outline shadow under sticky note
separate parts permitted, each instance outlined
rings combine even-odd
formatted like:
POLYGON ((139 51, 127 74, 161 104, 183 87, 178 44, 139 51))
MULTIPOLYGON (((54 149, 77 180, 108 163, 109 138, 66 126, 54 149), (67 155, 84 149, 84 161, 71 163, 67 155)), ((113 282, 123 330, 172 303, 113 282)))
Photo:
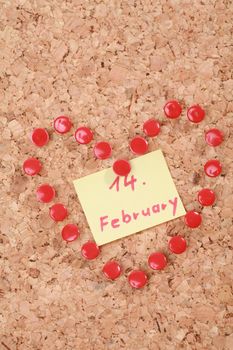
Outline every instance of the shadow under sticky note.
POLYGON ((134 159, 130 161, 131 167, 131 173, 126 177, 121 177, 116 175, 111 168, 84 177, 74 181, 74 185, 96 243, 100 245, 113 241, 148 228, 179 217, 185 214, 185 210, 176 188, 161 150, 158 150, 134 159))

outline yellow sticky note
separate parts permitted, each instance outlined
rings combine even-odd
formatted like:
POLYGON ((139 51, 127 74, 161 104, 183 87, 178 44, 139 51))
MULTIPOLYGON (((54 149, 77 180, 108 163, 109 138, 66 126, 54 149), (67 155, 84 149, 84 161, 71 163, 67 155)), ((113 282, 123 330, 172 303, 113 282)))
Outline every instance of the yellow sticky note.
POLYGON ((181 216, 185 214, 185 210, 175 186, 163 155, 161 151, 158 150, 134 159, 130 161, 131 167, 131 171, 127 177, 117 176, 111 168, 92 174, 74 181, 74 185, 96 243, 100 245, 110 242, 181 216))

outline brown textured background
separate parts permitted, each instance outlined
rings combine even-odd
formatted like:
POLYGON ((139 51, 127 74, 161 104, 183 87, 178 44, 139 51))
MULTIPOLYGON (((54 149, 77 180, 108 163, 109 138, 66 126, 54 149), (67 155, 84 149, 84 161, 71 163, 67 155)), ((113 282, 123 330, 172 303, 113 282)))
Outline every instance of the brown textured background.
POLYGON ((85 1, 1 0, 0 42, 1 72, 0 91, 1 219, 0 350, 54 349, 101 350, 109 349, 146 350, 172 350, 176 349, 233 350, 232 322, 233 316, 233 301, 231 292, 232 270, 231 220, 233 196, 230 176, 232 152, 229 135, 233 112, 232 45, 232 1, 185 1, 179 0, 161 1, 85 1), (182 218, 103 247, 101 257, 92 262, 85 262, 80 255, 80 247, 91 235, 72 185, 72 180, 111 165, 114 158, 121 156, 132 157, 128 149, 128 139, 141 131, 142 122, 152 116, 162 121, 162 131, 159 137, 149 141, 151 150, 161 148, 164 152, 179 192, 187 209, 201 209, 196 200, 196 192, 205 185, 215 189, 218 198, 214 208, 203 208, 203 224, 200 229, 192 230, 185 227, 182 218), (37 185, 48 181, 57 189, 57 199, 67 205, 70 211, 68 222, 77 222, 82 232, 80 239, 67 246, 60 238, 61 224, 54 224, 48 217, 48 206, 36 203, 34 191, 37 185), (52 132, 51 121, 60 114, 69 114, 76 127, 83 124, 95 129, 95 140, 110 140, 113 146, 113 158, 102 162, 93 159, 92 146, 79 146, 73 139, 72 132, 62 137, 52 132), (178 233, 183 234, 188 239, 189 249, 181 256, 169 255, 170 264, 162 273, 153 273, 148 269, 146 261, 149 253, 160 248, 167 252, 167 237, 178 233), (124 275, 114 283, 108 282, 102 277, 101 268, 104 262, 114 256, 123 264, 124 275), (145 269, 150 277, 149 285, 138 291, 130 288, 125 277, 131 269, 138 267, 145 269), (28 135, 33 127, 48 127, 52 139, 47 147, 38 149, 29 142, 28 135), (177 98, 183 103, 184 111, 180 120, 172 121, 164 119, 162 108, 167 99, 177 98), (21 171, 22 161, 29 156, 39 156, 45 166, 40 176, 28 178, 21 171), (225 132, 225 142, 217 149, 206 145, 203 138, 204 130, 217 126, 225 132), (188 122, 185 113, 186 107, 194 103, 200 103, 206 110, 206 119, 198 126, 188 122), (202 170, 205 160, 217 157, 223 164, 223 172, 220 177, 212 179, 205 177, 202 170))

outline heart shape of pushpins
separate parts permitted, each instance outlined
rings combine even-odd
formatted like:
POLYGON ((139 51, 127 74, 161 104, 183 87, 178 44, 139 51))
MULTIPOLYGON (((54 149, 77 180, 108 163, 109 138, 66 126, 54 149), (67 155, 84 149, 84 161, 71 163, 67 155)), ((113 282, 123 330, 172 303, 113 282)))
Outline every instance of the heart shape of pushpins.
MULTIPOLYGON (((148 152, 149 146, 147 138, 156 137, 161 133, 161 126, 159 121, 153 118, 151 118, 144 122, 142 129, 144 136, 138 135, 131 139, 129 143, 129 148, 134 155, 142 155, 148 152)), ((109 260, 103 265, 102 272, 106 279, 113 281, 118 278, 122 273, 122 268, 119 262, 115 260, 109 260)), ((144 270, 133 269, 128 276, 128 281, 132 288, 138 289, 144 287, 148 282, 148 275, 144 270)), ((52 202, 56 196, 56 192, 52 185, 46 183, 40 185, 36 191, 36 197, 39 202, 44 203, 52 202)), ((157 271, 164 269, 169 262, 167 256, 161 252, 154 252, 149 255, 147 263, 152 270, 157 271)), ((93 154, 96 159, 104 160, 110 158, 112 154, 112 148, 109 142, 104 140, 94 144, 93 149, 93 154)), ((78 144, 85 145, 92 143, 94 139, 94 133, 88 126, 81 126, 75 130, 74 137, 78 144)), ((170 238, 168 245, 170 252, 174 254, 182 254, 187 248, 187 242, 184 236, 179 234, 170 238)), ((98 257, 101 251, 97 244, 93 241, 89 240, 81 246, 81 254, 85 260, 92 260, 98 257)), ((47 145, 49 141, 49 134, 45 128, 36 128, 31 133, 30 138, 33 144, 38 147, 43 147, 47 145)), ((68 216, 68 209, 61 203, 54 203, 49 209, 49 214, 52 220, 56 222, 63 222, 68 216)), ((68 243, 72 242, 77 239, 81 234, 78 226, 73 223, 68 223, 62 228, 61 235, 62 239, 68 243)), ((70 132, 73 124, 68 116, 60 116, 54 119, 53 126, 55 131, 61 135, 70 132)), ((36 158, 29 158, 23 162, 23 169, 26 175, 33 176, 39 174, 42 168, 42 164, 40 160, 36 158)), ((210 206, 214 204, 217 199, 213 190, 208 188, 202 188, 197 195, 197 199, 201 206, 210 206)), ((208 145, 212 147, 218 146, 222 143, 224 138, 222 132, 215 127, 205 132, 205 140, 208 145)), ((176 119, 180 117, 182 112, 182 108, 179 102, 175 100, 171 100, 166 103, 164 107, 165 116, 170 119, 176 119)), ((124 177, 128 175, 131 169, 131 162, 126 159, 116 159, 113 164, 112 169, 116 175, 124 177)), ((200 105, 193 105, 187 109, 187 117, 189 121, 196 124, 201 122, 205 117, 205 112, 200 105)), ((194 229, 198 227, 202 224, 202 214, 194 210, 189 210, 184 217, 184 221, 187 227, 194 229)), ((220 175, 222 171, 221 163, 216 159, 211 159, 206 162, 203 169, 205 174, 209 177, 215 177, 220 175)), ((161 203, 161 210, 166 210, 167 204, 161 203)))

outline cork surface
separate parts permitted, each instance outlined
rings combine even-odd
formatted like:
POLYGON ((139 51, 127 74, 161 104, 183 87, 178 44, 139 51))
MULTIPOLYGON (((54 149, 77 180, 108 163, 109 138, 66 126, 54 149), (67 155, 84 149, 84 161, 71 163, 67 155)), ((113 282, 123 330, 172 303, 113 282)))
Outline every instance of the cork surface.
POLYGON ((205 1, 171 0, 117 1, 5 0, 1 2, 0 39, 0 87, 1 224, 0 251, 0 350, 69 350, 73 349, 98 350, 172 350, 176 349, 225 350, 233 349, 232 323, 233 318, 232 279, 232 144, 230 138, 233 112, 232 89, 232 1, 205 1), (186 209, 197 209, 203 212, 203 225, 195 230, 188 229, 181 218, 104 246, 100 258, 91 262, 84 261, 80 254, 80 246, 92 236, 72 184, 74 179, 110 166, 116 157, 133 158, 128 149, 128 139, 141 132, 142 123, 149 117, 156 117, 162 122, 162 129, 159 137, 149 140, 150 150, 162 149, 186 209), (65 244, 60 234, 63 223, 54 224, 48 215, 48 206, 35 201, 35 188, 45 181, 55 186, 57 194, 56 200, 68 206, 70 215, 66 222, 77 222, 81 231, 80 238, 72 244, 65 244), (73 139, 74 128, 84 124, 95 130, 95 141, 109 140, 113 147, 113 157, 105 161, 94 160, 92 146, 79 146, 73 139), (118 259, 125 271, 115 283, 107 282, 101 274, 103 263, 112 258, 118 259), (147 267, 147 254, 157 250, 166 251, 170 263, 163 272, 155 273, 147 267), (126 277, 131 269, 140 267, 148 273, 149 283, 143 290, 134 290, 128 285, 126 277), (168 253, 167 242, 169 237, 178 233, 185 236, 190 246, 184 254, 177 256, 168 253), (181 101, 184 111, 180 120, 170 121, 165 118, 162 109, 166 100, 175 98, 181 101), (30 143, 28 136, 33 127, 46 127, 52 139, 46 147, 39 149, 30 143), (61 114, 69 115, 74 123, 73 131, 63 136, 55 134, 51 125, 53 118, 61 114), (29 156, 39 156, 44 166, 40 176, 29 178, 22 173, 22 163, 29 156), (210 187, 216 191, 217 199, 215 206, 201 208, 196 199, 196 192, 203 187, 210 187), (213 148, 206 145, 203 136, 210 127, 218 127, 225 133, 225 141, 220 147, 213 148), (191 124, 186 117, 186 108, 194 103, 202 105, 206 111, 206 119, 199 125, 191 124), (203 175, 203 165, 210 158, 218 158, 223 164, 222 176, 212 179, 203 175))

